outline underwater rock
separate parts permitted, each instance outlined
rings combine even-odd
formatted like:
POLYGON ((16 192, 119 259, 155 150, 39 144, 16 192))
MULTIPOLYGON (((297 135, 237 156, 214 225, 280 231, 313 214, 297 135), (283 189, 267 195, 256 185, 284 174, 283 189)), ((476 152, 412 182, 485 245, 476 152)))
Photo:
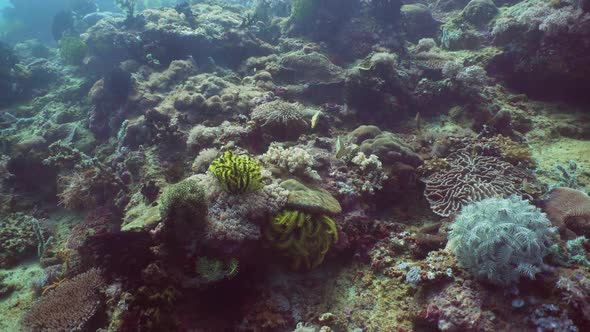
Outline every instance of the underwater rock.
POLYGON ((492 0, 471 0, 463 10, 462 15, 466 21, 477 26, 483 26, 496 16, 499 10, 498 9, 492 0))
POLYGON ((471 282, 467 282, 461 285, 455 284, 450 284, 440 293, 430 300, 425 310, 419 314, 427 321, 430 322, 441 331, 484 331, 491 332, 495 330, 492 324, 494 313, 488 310, 483 310, 484 295, 482 290, 471 282))
POLYGON ((437 31, 439 24, 433 17, 431 11, 427 6, 417 3, 419 4, 407 4, 402 6, 401 10, 405 31, 409 40, 416 42, 421 38, 434 37, 437 31))
POLYGON ((454 10, 460 10, 464 8, 470 0, 436 0, 433 6, 434 11, 439 11, 448 12, 454 10))
POLYGON ((401 141, 396 135, 389 132, 382 132, 378 127, 372 126, 361 126, 349 134, 354 138, 356 144, 359 144, 361 151, 368 156, 373 154, 379 157, 379 160, 386 164, 391 165, 396 162, 400 162, 415 167, 420 166, 423 162, 422 158, 412 150, 413 149, 401 141))
POLYGON ((159 207, 154 204, 146 204, 143 193, 139 192, 133 195, 125 209, 125 213, 121 227, 121 231, 125 232, 128 231, 139 231, 152 228, 162 219, 160 213, 159 207))
POLYGON ((462 50, 476 50, 483 44, 484 38, 479 32, 471 28, 460 19, 455 18, 448 21, 441 27, 440 42, 441 46, 451 51, 462 50))
POLYGON ((578 190, 565 187, 558 187, 551 190, 547 195, 544 200, 543 208, 551 222, 563 232, 566 228, 572 231, 579 236, 584 236, 590 239, 590 197, 586 194, 578 190))
POLYGON ((38 244, 38 239, 34 227, 38 221, 34 217, 21 214, 4 215, 0 221, 0 268, 8 268, 13 266, 23 259, 34 255, 38 244))
POLYGON ((112 68, 116 66, 122 61, 132 58, 137 54, 141 54, 141 41, 136 34, 122 29, 117 25, 123 19, 116 19, 112 20, 101 20, 87 30, 82 36, 83 40, 88 48, 89 55, 94 57, 97 60, 89 70, 101 73, 104 73, 105 69, 112 68))
POLYGON ((274 52, 273 47, 240 28, 243 19, 240 14, 228 11, 219 6, 200 4, 191 6, 191 10, 194 15, 194 21, 199 23, 194 29, 184 16, 173 8, 148 9, 142 12, 145 22, 145 29, 141 33, 141 38, 147 46, 146 51, 154 56, 161 63, 166 64, 175 59, 180 59, 191 56, 199 63, 206 63, 213 60, 217 63, 237 66, 241 61, 253 56, 261 56, 270 54, 274 52))
POLYGON ((304 184, 294 179, 290 179, 283 181, 280 185, 281 187, 288 190, 289 194, 287 202, 287 208, 289 208, 320 214, 335 215, 341 213, 342 209, 338 201, 328 192, 326 190, 309 185, 304 184))
POLYGON ((96 12, 90 13, 84 16, 82 19, 86 24, 90 27, 94 25, 99 21, 104 19, 107 20, 114 18, 124 19, 125 18, 123 14, 119 13, 115 13, 106 11, 102 11, 100 12, 96 12))
POLYGON ((559 99, 575 102, 589 102, 590 96, 584 87, 590 85, 590 58, 586 55, 590 53, 590 44, 584 42, 590 38, 590 13, 583 12, 574 1, 568 2, 562 1, 560 6, 554 6, 549 2, 541 0, 525 0, 503 10, 496 19, 491 32, 494 44, 501 48, 502 52, 494 56, 487 68, 512 88, 534 97, 559 99))
POLYGON ((308 84, 320 82, 329 83, 327 82, 342 81, 344 78, 344 71, 339 67, 335 65, 324 55, 320 53, 314 52, 307 54, 300 52, 294 52, 281 57, 279 61, 280 68, 276 76, 279 81, 295 84, 303 83, 308 84))

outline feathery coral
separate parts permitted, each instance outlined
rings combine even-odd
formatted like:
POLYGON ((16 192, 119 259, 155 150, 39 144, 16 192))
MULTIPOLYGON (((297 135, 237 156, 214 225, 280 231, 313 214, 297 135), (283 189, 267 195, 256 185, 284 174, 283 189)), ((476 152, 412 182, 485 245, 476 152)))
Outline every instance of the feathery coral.
POLYGON ((498 198, 490 198, 465 206, 450 227, 449 238, 449 245, 454 252, 459 263, 468 271, 477 278, 487 280, 494 284, 507 285, 517 281, 522 276, 534 279, 534 275, 546 267, 542 259, 549 253, 554 233, 554 229, 544 213, 520 197, 514 195, 506 199, 498 198))
POLYGON ((209 167, 210 172, 216 177, 224 190, 233 194, 237 194, 256 191, 260 189, 264 186, 262 179, 261 168, 257 161, 245 155, 241 156, 236 156, 232 151, 226 151, 224 155, 214 160, 209 167))
POLYGON ((338 232, 334 220, 325 215, 315 215, 295 210, 284 210, 271 220, 271 221, 265 232, 266 238, 273 243, 274 247, 282 251, 292 259, 292 268, 297 269, 303 264, 308 269, 313 269, 323 262, 325 256, 332 244, 338 242, 338 232))

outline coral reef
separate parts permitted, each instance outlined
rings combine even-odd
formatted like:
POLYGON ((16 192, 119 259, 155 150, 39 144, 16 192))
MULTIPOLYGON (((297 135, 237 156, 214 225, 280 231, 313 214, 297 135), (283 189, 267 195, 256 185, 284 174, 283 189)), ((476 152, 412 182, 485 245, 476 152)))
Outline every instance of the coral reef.
POLYGON ((141 0, 53 0, 41 6, 34 0, 10 0, 0 10, 0 330, 193 331, 589 331, 590 226, 587 208, 590 188, 590 118, 588 114, 590 1, 586 0, 141 0))

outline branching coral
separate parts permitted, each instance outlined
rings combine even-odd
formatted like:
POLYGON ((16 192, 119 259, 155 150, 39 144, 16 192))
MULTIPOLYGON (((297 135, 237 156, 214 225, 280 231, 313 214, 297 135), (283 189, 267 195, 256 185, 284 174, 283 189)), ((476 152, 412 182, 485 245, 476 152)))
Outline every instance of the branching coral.
POLYGON ((543 259, 550 251, 555 231, 547 217, 539 209, 517 196, 512 196, 506 199, 498 198, 490 198, 468 205, 462 209, 450 227, 449 238, 449 245, 454 252, 459 263, 476 278, 486 280, 494 284, 507 285, 518 281, 521 275, 534 280, 535 274, 546 268, 543 259))
POLYGON ((262 160, 266 163, 277 166, 282 170, 285 170, 292 174, 307 177, 311 179, 318 180, 321 178, 316 171, 312 169, 315 163, 314 158, 304 149, 297 147, 284 148, 272 143, 267 152, 262 156, 262 160))
POLYGON ((257 161, 245 155, 241 156, 236 156, 232 151, 226 151, 224 155, 214 160, 209 167, 210 172, 216 177, 224 190, 229 193, 238 194, 257 191, 264 186, 262 179, 261 168, 257 161))
POLYGON ((99 308, 100 300, 98 293, 98 289, 105 283, 99 271, 95 269, 90 270, 62 283, 33 305, 26 314, 23 319, 23 324, 29 331, 71 331, 83 329, 85 325, 94 315, 99 308))
POLYGON ((295 210, 284 210, 273 218, 265 231, 266 238, 272 243, 274 247, 282 251, 286 255, 292 259, 292 267, 297 270, 302 264, 308 269, 313 269, 323 262, 325 256, 332 244, 338 242, 338 232, 334 220, 325 215, 315 215, 295 210))

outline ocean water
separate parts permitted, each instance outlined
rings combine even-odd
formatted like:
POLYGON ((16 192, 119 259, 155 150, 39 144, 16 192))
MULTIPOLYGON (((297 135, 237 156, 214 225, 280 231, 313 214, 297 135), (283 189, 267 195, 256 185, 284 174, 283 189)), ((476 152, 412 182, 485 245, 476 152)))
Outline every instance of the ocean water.
POLYGON ((0 0, 0 331, 322 331, 590 331, 590 94, 590 0, 0 0))

